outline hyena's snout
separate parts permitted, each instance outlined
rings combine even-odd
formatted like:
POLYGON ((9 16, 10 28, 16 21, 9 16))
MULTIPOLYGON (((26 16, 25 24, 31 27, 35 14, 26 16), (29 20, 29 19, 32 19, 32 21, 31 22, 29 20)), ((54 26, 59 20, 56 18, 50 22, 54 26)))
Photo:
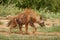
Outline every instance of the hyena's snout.
POLYGON ((41 27, 45 26, 45 22, 44 21, 40 21, 39 24, 41 27))

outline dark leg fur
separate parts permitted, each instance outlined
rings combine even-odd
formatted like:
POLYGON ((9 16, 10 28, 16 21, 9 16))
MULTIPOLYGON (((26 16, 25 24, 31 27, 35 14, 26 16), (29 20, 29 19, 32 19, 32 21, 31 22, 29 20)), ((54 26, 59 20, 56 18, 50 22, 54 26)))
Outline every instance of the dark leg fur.
POLYGON ((20 23, 19 26, 20 33, 24 33, 22 31, 22 25, 20 23))
POLYGON ((34 30, 33 32, 34 34, 37 30, 37 29, 34 25, 32 21, 30 24, 33 28, 34 26, 34 30))
POLYGON ((28 24, 29 23, 25 24, 26 30, 25 28, 26 32, 24 33, 28 34, 28 24))

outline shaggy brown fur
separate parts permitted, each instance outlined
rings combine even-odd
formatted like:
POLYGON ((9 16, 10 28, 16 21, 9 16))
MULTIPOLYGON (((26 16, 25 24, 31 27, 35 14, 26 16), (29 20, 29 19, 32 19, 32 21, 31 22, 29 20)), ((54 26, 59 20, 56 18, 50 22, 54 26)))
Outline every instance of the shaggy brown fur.
POLYGON ((41 17, 35 13, 32 9, 25 9, 22 13, 18 15, 11 20, 10 21, 8 24, 8 27, 11 23, 13 25, 10 27, 10 31, 14 26, 15 28, 18 23, 19 27, 19 28, 22 33, 22 25, 25 25, 26 31, 27 34, 28 32, 28 24, 30 24, 33 28, 34 26, 35 31, 33 32, 35 33, 37 29, 34 25, 34 23, 38 23, 40 26, 44 26, 44 21, 42 19, 42 17, 41 17))

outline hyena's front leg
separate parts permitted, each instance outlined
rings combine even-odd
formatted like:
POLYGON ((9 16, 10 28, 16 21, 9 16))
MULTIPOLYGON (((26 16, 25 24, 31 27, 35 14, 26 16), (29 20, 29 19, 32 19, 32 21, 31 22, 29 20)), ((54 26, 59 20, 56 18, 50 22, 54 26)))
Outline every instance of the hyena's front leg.
POLYGON ((35 33, 37 30, 36 25, 35 27, 34 23, 30 23, 30 24, 34 29, 33 33, 35 33))

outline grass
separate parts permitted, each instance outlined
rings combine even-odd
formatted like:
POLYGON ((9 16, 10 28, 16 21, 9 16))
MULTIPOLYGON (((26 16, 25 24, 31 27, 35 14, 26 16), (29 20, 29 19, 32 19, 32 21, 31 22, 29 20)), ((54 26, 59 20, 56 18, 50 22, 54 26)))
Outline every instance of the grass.
MULTIPOLYGON (((14 34, 15 32, 19 32, 18 25, 16 28, 12 30, 13 33, 9 35, 7 33, 8 36, 1 34, 0 35, 0 40, 60 40, 60 35, 52 34, 44 34, 32 35, 26 35, 18 34, 14 34)), ((37 27, 38 30, 36 31, 41 32, 60 32, 60 26, 54 26, 49 28, 45 27, 39 27, 41 26, 37 27)), ((33 27, 29 27, 29 31, 33 32, 31 31, 33 31, 33 27)), ((0 30, 4 32, 8 32, 10 31, 6 31, 9 29, 6 30, 7 29, 2 30, 0 30)), ((23 31, 24 33, 25 29, 23 26, 23 31)))
MULTIPOLYGON (((9 5, 8 6, 8 7, 1 5, 0 6, 0 16, 5 17, 8 15, 15 15, 24 10, 21 8, 20 9, 17 7, 15 7, 15 4, 11 4, 9 5)), ((38 12, 36 9, 34 9, 38 14, 43 16, 44 18, 51 19, 57 19, 55 18, 60 19, 60 13, 56 12, 58 13, 51 12, 48 10, 46 10, 46 7, 43 11, 41 8, 38 12)))
MULTIPOLYGON (((39 27, 41 26, 37 27, 37 31, 40 32, 60 32, 60 26, 53 26, 48 28, 46 27, 39 27)), ((13 34, 14 33, 19 32, 19 30, 18 25, 16 28, 12 29, 13 34)), ((8 29, 1 29, 0 31, 3 32, 8 32, 10 30, 8 29)), ((35 29, 33 27, 29 27, 28 30, 30 32, 31 32, 35 29)), ((22 28, 23 32, 25 32, 25 27, 22 28)))
POLYGON ((39 32, 60 32, 60 26, 53 26, 48 28, 46 27, 42 28, 41 26, 41 28, 37 28, 39 32))
POLYGON ((3 24, 0 20, 0 25, 2 25, 3 24))
POLYGON ((0 34, 0 40, 60 40, 60 36, 56 35, 52 36, 46 35, 26 35, 16 34, 12 34, 9 36, 7 36, 0 34))

